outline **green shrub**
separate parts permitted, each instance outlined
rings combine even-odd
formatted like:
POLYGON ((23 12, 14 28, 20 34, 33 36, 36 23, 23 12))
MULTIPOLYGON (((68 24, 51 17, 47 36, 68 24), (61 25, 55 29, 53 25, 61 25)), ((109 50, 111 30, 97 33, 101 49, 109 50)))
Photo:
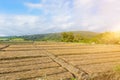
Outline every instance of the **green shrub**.
POLYGON ((75 78, 71 78, 71 80, 78 80, 75 78))
POLYGON ((120 65, 116 65, 118 66, 114 67, 114 71, 119 72, 120 72, 120 65))

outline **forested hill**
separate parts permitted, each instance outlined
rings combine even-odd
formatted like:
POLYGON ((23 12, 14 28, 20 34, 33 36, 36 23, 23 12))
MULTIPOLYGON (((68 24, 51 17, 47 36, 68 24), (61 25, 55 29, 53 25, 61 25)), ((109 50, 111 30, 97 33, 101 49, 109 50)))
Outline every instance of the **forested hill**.
MULTIPOLYGON (((0 37, 0 41, 19 41, 23 40, 28 41, 47 41, 51 40, 54 41, 52 40, 57 41, 61 41, 61 34, 64 32, 59 32, 61 33, 54 33, 40 34, 29 35, 17 36, 10 36, 4 37, 0 37)), ((80 37, 85 38, 91 38, 97 35, 98 33, 87 31, 68 31, 71 32, 76 35, 77 34, 81 35, 80 36, 80 37)), ((68 33, 67 31, 66 33, 68 33)))
POLYGON ((88 31, 70 31, 73 32, 75 34, 80 34, 80 36, 86 38, 90 38, 94 37, 100 33, 88 31))
POLYGON ((98 43, 102 44, 100 43, 105 44, 120 44, 120 33, 112 32, 107 32, 99 33, 87 31, 72 31, 68 32, 54 33, 42 34, 28 35, 20 36, 4 37, 0 37, 0 41, 4 42, 3 41, 7 42, 5 41, 9 42, 8 41, 12 42, 27 41, 25 42, 29 41, 33 41, 31 42, 36 41, 55 41, 70 42, 74 42, 89 43, 98 43))
MULTIPOLYGON (((17 36, 20 38, 24 38, 26 40, 37 40, 44 41, 51 40, 60 41, 61 39, 61 35, 62 31, 61 33, 55 33, 41 34, 31 35, 17 36)), ((79 34, 81 37, 86 38, 90 38, 96 36, 98 33, 87 31, 70 31, 74 34, 79 34)))
POLYGON ((49 33, 47 34, 40 34, 30 35, 18 36, 18 38, 23 38, 24 40, 28 40, 39 41, 43 41, 52 40, 59 41, 61 38, 61 34, 57 33, 49 33))

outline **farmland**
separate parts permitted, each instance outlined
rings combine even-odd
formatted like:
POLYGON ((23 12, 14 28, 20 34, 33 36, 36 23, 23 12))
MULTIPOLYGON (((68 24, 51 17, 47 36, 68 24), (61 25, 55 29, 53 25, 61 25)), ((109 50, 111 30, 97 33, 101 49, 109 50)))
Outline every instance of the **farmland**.
MULTIPOLYGON (((1 50, 0 51, 0 80, 37 80, 46 78, 49 80, 69 80, 75 77, 74 70, 70 70, 66 66, 64 67, 62 63, 59 63, 59 61, 62 60, 68 64, 72 65, 73 67, 81 70, 81 69, 87 73, 91 76, 92 76, 95 74, 101 74, 110 72, 114 72, 114 68, 119 65, 120 65, 120 45, 110 45, 96 44, 92 45, 88 44, 68 43, 32 43, 28 44, 20 44, 14 45, 16 44, 10 44, 9 46, 5 47, 7 45, 0 45, 1 50), (56 61, 57 59, 52 58, 49 54, 50 54, 60 59, 60 60, 56 61)), ((104 78, 105 79, 94 79, 97 80, 108 80, 104 78)), ((120 78, 116 78, 118 79, 110 79, 113 80, 120 80, 120 78)))

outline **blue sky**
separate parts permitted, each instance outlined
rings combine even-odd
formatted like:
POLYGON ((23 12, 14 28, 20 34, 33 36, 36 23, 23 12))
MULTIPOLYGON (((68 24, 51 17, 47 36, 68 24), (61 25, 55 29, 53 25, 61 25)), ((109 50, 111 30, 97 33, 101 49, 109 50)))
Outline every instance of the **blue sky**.
POLYGON ((77 30, 82 31, 93 31, 97 32, 110 31, 120 31, 120 0, 0 0, 0 36, 22 35, 33 34, 49 33, 54 32, 69 31, 73 31, 77 30))
POLYGON ((27 8, 24 4, 28 2, 35 3, 40 3, 40 0, 1 0, 0 3, 0 13, 3 14, 9 14, 13 15, 20 14, 27 14, 25 15, 29 14, 33 15, 32 14, 36 15, 36 13, 40 12, 38 11, 32 12, 28 11, 28 6, 27 8))

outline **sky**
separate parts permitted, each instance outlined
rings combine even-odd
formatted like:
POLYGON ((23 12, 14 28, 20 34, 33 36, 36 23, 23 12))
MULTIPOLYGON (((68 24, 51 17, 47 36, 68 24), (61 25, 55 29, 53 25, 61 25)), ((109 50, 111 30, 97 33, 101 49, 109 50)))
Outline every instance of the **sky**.
POLYGON ((92 31, 96 32, 113 31, 120 31, 120 0, 0 0, 0 36, 7 36, 22 35, 37 34, 50 33, 66 31, 92 31))

